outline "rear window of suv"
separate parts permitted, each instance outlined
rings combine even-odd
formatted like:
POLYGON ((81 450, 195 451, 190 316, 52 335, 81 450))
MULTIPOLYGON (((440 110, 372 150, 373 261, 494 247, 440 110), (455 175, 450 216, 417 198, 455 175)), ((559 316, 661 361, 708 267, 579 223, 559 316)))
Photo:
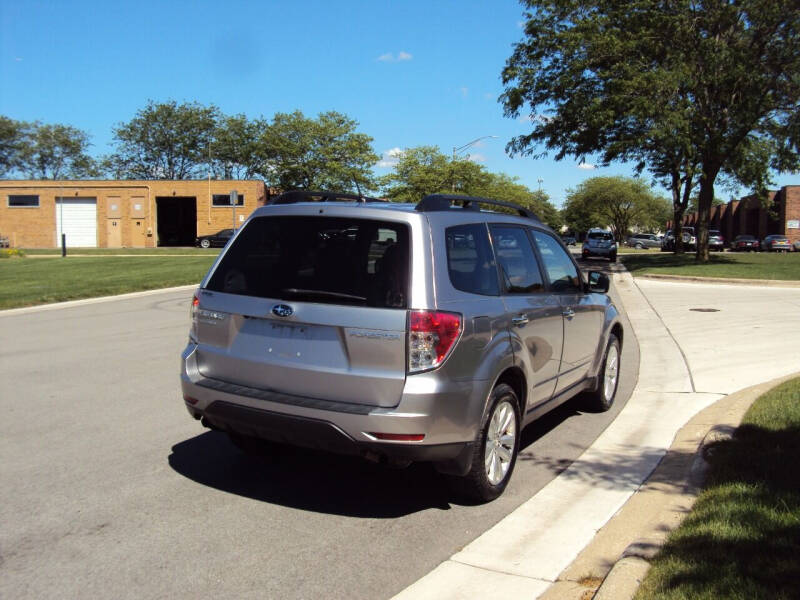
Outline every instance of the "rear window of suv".
POLYGON ((254 219, 242 230, 217 267, 208 283, 207 289, 225 293, 286 300, 299 300, 320 303, 360 305, 385 308, 406 308, 408 300, 409 236, 407 224, 374 220, 325 217, 289 216, 285 217, 261 217, 254 219))
POLYGON ((606 232, 589 232, 586 238, 604 240, 608 241, 613 239, 611 234, 606 232))

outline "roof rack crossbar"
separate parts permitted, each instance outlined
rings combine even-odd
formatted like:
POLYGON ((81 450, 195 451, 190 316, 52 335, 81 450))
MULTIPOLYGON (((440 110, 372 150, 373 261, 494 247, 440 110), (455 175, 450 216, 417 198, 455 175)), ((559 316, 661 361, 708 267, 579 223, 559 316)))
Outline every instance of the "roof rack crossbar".
POLYGON ((323 202, 341 201, 374 202, 386 202, 386 200, 377 198, 368 197, 356 194, 322 191, 293 190, 281 194, 274 198, 269 204, 292 204, 300 202, 312 202, 316 201, 323 202))
POLYGON ((431 212, 446 211, 450 210, 452 206, 456 206, 460 203, 461 208, 465 210, 480 210, 480 204, 506 207, 516 211, 520 216, 540 221, 539 217, 534 213, 528 209, 514 203, 507 202, 486 198, 461 195, 441 194, 433 194, 425 196, 416 206, 415 209, 421 212, 431 212))

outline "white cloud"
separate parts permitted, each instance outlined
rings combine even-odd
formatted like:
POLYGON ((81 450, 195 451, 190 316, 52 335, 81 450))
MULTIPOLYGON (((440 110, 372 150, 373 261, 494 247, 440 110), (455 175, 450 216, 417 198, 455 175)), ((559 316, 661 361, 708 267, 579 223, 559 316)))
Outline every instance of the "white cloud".
POLYGON ((390 63, 408 61, 412 60, 413 55, 409 53, 404 51, 399 51, 396 56, 393 52, 384 53, 377 58, 377 61, 382 62, 392 62, 390 63))
POLYGON ((593 170, 597 168, 595 164, 585 163, 580 163, 576 166, 581 169, 586 170, 593 170))
POLYGON ((517 25, 519 28, 524 28, 526 24, 526 21, 519 21, 518 20, 517 25))
POLYGON ((17 62, 22 62, 23 60, 23 58, 19 57, 15 57, 15 59, 13 59, 17 62))
POLYGON ((488 100, 494 100, 495 98, 495 94, 488 92, 484 94, 484 98, 488 100))
POLYGON ((474 162, 479 163, 485 162, 487 160, 485 155, 478 153, 471 153, 467 155, 467 159, 470 161, 474 162))
POLYGON ((462 97, 466 98, 467 97, 469 92, 469 88, 465 86, 463 86, 459 88, 459 92, 461 93, 462 97))
POLYGON ((403 155, 404 151, 400 147, 395 147, 390 149, 383 152, 381 160, 377 164, 378 167, 387 168, 391 168, 397 165, 401 156, 403 155))

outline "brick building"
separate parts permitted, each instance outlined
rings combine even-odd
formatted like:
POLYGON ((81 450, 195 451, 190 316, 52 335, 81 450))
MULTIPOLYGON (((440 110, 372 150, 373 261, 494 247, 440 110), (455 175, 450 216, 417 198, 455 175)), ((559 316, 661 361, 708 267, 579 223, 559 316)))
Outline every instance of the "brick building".
POLYGON ((65 234, 67 247, 144 247, 193 245, 196 237, 239 225, 259 206, 263 205, 270 196, 264 182, 252 180, 136 180, 126 181, 66 180, 62 181, 2 180, 0 184, 0 237, 7 238, 12 247, 51 248, 60 246, 61 232, 65 234), (230 193, 234 189, 239 194, 236 207, 230 205, 230 193))
MULTIPOLYGON (((709 229, 716 229, 721 232, 726 241, 731 241, 739 234, 750 234, 760 239, 772 234, 783 234, 793 243, 800 241, 800 185, 783 186, 779 191, 769 191, 769 201, 765 206, 757 197, 751 196, 712 207, 709 220, 709 229)), ((698 213, 684 215, 683 226, 697 226, 698 213)), ((669 222, 666 226, 671 227, 673 223, 669 222)))

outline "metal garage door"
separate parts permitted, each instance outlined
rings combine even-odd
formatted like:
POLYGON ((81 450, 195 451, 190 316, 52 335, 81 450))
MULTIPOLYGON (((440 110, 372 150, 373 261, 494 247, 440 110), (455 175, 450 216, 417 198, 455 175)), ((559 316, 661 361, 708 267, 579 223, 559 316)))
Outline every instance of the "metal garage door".
POLYGON ((56 229, 57 245, 61 246, 61 233, 66 234, 66 247, 97 247, 97 221, 96 198, 56 198, 56 229))

